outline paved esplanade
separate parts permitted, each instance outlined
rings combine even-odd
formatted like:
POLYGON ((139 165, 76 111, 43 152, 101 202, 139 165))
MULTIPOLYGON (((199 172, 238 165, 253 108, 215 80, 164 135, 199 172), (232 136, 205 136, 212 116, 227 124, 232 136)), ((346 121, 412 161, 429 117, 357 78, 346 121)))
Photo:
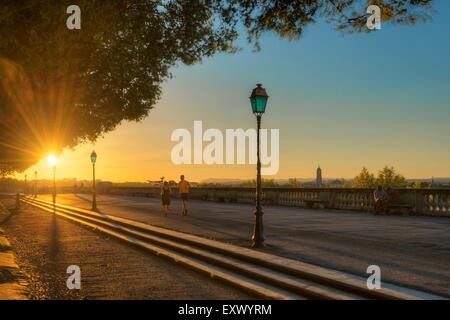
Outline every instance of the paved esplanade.
MULTIPOLYGON (((136 249, 98 232, 93 232, 89 229, 56 216, 40 209, 23 204, 19 213, 14 214, 2 227, 10 240, 19 265, 27 280, 30 299, 87 299, 91 300, 142 299, 253 299, 254 297, 234 287, 221 283, 166 259, 136 249), (66 285, 68 277, 67 268, 71 265, 78 265, 81 271, 81 290, 69 290, 66 285)), ((12 292, 2 292, 7 299, 16 298, 12 292)), ((4 284, 0 289, 4 289, 4 284)))
MULTIPOLYGON (((450 218, 420 217, 378 216, 368 213, 266 206, 264 210, 265 231, 267 238, 265 250, 272 253, 364 276, 369 265, 378 265, 381 269, 382 280, 412 288, 450 296, 450 218)), ((165 218, 160 199, 112 196, 98 196, 98 207, 102 213, 129 218, 151 224, 233 243, 238 245, 249 246, 254 217, 252 205, 232 204, 198 201, 189 201, 189 216, 184 217, 179 214, 181 210, 180 203, 176 200, 172 202, 173 214, 165 218)), ((58 195, 57 202, 90 210, 90 195, 58 195)), ((50 200, 50 196, 39 196, 43 199, 50 200)))

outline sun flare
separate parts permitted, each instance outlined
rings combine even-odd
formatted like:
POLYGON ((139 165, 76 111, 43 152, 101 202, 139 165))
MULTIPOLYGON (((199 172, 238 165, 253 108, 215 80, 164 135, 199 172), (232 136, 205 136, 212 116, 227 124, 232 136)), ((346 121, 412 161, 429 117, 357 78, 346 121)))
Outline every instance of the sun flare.
POLYGON ((59 163, 59 159, 54 155, 49 155, 47 158, 48 162, 51 166, 55 166, 59 163))

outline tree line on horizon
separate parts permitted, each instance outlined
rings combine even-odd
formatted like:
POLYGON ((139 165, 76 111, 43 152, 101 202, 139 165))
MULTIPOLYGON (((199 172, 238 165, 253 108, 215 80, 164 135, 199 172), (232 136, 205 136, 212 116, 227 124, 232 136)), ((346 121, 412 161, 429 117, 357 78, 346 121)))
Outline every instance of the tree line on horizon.
POLYGON ((364 166, 361 171, 351 182, 351 186, 355 188, 374 188, 378 186, 381 186, 385 188, 401 188, 407 186, 407 182, 403 175, 397 173, 394 167, 385 166, 384 168, 379 171, 377 177, 372 173, 364 166))
MULTIPOLYGON (((410 182, 406 180, 404 176, 398 173, 394 167, 385 166, 380 170, 376 176, 365 167, 362 168, 360 173, 352 179, 337 179, 328 183, 322 184, 321 188, 364 188, 373 189, 380 185, 386 188, 412 188, 416 189, 433 187, 429 182, 418 181, 410 182)), ((262 179, 263 188, 316 188, 315 181, 303 182, 296 178, 290 178, 287 182, 283 183, 272 179, 262 179)), ((10 177, 0 177, 0 191, 9 190, 19 190, 32 189, 34 186, 34 180, 28 180, 28 182, 18 179, 10 177)), ((191 187, 216 188, 231 188, 235 187, 252 188, 256 188, 256 180, 250 179, 237 184, 229 185, 231 184, 216 182, 191 182, 191 187)), ((121 187, 125 188, 130 187, 147 188, 150 184, 153 188, 157 181, 139 182, 127 182, 117 183, 98 180, 98 183, 106 183, 114 187, 121 187)), ((74 185, 69 178, 56 181, 59 187, 62 182, 65 187, 73 187, 74 190, 78 189, 91 188, 90 181, 77 181, 74 185)), ((40 188, 49 188, 52 184, 52 180, 43 180, 41 179, 37 181, 40 188)), ((450 188, 450 183, 439 183, 434 187, 445 188, 450 188)), ((176 188, 178 183, 173 180, 169 180, 169 186, 176 188)))
MULTIPOLYGON (((350 188, 366 188, 373 189, 380 185, 384 188, 415 188, 417 189, 430 187, 430 183, 418 181, 408 182, 404 176, 398 173, 396 169, 392 166, 385 166, 377 172, 377 177, 364 166, 359 174, 352 179, 337 179, 329 183, 324 183, 319 187, 350 188)), ((262 179, 262 186, 266 188, 293 188, 318 187, 312 179, 310 182, 302 182, 295 178, 289 178, 286 183, 282 183, 278 182, 274 179, 262 179)), ((256 187, 256 179, 251 179, 236 185, 238 187, 256 187)), ((204 187, 229 187, 229 185, 222 183, 200 183, 199 186, 204 187)), ((440 184, 439 187, 450 187, 450 185, 440 184)))

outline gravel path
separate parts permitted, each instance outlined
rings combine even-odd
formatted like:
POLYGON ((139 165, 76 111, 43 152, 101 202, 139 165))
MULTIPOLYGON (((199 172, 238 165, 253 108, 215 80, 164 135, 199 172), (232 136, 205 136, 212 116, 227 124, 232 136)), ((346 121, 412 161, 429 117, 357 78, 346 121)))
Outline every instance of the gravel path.
POLYGON ((35 208, 24 206, 21 211, 10 218, 2 227, 8 235, 18 258, 19 265, 28 276, 30 281, 30 299, 252 299, 252 297, 224 284, 209 279, 202 275, 159 257, 131 248, 116 240, 107 238, 103 235, 35 208), (65 271, 69 265, 78 265, 81 269, 81 290, 67 290, 66 281, 69 275, 65 271))

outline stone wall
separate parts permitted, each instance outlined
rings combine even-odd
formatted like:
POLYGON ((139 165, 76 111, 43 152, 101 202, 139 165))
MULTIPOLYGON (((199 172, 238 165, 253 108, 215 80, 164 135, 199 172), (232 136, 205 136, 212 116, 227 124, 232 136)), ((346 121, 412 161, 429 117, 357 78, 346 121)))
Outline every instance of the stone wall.
MULTIPOLYGON (((339 188, 264 188, 263 193, 263 204, 268 205, 278 205, 296 207, 317 207, 333 209, 340 209, 362 211, 373 211, 373 189, 339 188)), ((404 211, 415 214, 450 217, 450 189, 394 189, 392 193, 391 210, 404 211)), ((255 197, 255 189, 249 188, 228 187, 230 188, 191 188, 190 198, 200 200, 239 203, 254 203, 255 197)), ((132 196, 159 197, 160 189, 155 187, 147 188, 134 188, 112 187, 101 191, 105 194, 132 196)), ((176 197, 178 196, 176 188, 172 188, 176 197)))

